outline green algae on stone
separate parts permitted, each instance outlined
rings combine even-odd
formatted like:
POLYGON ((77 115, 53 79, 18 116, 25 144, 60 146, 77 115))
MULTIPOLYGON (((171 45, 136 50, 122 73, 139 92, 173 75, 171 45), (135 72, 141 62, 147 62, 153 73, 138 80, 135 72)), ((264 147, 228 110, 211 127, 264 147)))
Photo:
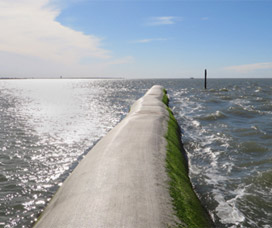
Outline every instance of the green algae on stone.
POLYGON ((164 94, 162 100, 163 103, 167 105, 168 108, 169 100, 169 99, 167 95, 167 92, 164 88, 163 90, 164 94))
POLYGON ((184 149, 180 138, 181 134, 180 132, 180 128, 171 110, 168 106, 169 101, 166 90, 164 90, 163 102, 167 105, 167 109, 169 113, 168 129, 167 133, 165 137, 167 141, 166 167, 170 180, 170 194, 172 198, 175 211, 177 216, 182 222, 186 224, 185 226, 179 224, 179 227, 206 228, 213 227, 212 221, 207 211, 204 209, 194 191, 188 176, 188 164, 186 154, 184 149))

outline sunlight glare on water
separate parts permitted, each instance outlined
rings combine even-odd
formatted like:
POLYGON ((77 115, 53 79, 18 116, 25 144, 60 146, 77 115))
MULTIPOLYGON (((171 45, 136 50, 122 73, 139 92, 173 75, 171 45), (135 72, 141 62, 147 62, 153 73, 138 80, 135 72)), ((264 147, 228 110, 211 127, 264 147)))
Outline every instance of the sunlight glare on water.
POLYGON ((68 174, 92 145, 110 129, 117 124, 127 111, 130 104, 120 99, 112 103, 115 98, 113 91, 105 88, 110 82, 99 80, 51 80, 18 80, 0 81, 1 93, 1 127, 0 162, 1 173, 0 177, 1 199, 0 221, 4 227, 15 227, 34 222, 35 218, 49 200, 68 174))

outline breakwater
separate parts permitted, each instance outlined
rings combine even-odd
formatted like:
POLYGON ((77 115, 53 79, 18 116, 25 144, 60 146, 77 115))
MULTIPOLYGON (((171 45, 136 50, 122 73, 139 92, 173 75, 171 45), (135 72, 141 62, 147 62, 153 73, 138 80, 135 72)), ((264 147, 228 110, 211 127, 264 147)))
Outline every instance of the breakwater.
MULTIPOLYGON (((129 114, 101 140, 97 144, 86 156, 62 185, 38 220, 35 227, 139 227, 195 226, 200 219, 203 227, 211 224, 209 219, 192 190, 181 153, 177 155, 181 157, 179 162, 174 165, 180 164, 184 167, 176 167, 171 170, 175 158, 170 159, 169 154, 173 148, 170 144, 176 144, 176 140, 171 140, 177 132, 178 125, 173 126, 173 119, 171 112, 162 101, 166 102, 164 90, 159 86, 154 86, 132 106, 129 114), (180 181, 180 173, 183 183, 188 182, 182 196, 179 191, 173 186, 180 181), (184 201, 184 197, 188 197, 188 201, 184 201), (185 170, 181 174, 180 170, 185 170)), ((173 150, 177 151, 178 147, 173 150)))

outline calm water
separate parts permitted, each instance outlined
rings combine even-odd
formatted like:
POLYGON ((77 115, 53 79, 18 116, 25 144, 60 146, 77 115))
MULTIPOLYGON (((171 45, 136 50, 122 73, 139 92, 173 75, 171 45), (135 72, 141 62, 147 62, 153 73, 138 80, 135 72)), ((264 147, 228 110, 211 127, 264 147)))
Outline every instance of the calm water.
POLYGON ((119 122, 127 113, 130 106, 154 84, 161 84, 167 89, 170 97, 170 104, 182 129, 184 146, 189 158, 190 176, 197 193, 218 227, 270 227, 272 223, 272 89, 272 80, 266 79, 235 79, 208 80, 208 91, 202 89, 202 80, 191 80, 186 80, 0 80, 0 227, 31 227, 35 219, 68 175, 94 144, 119 122))

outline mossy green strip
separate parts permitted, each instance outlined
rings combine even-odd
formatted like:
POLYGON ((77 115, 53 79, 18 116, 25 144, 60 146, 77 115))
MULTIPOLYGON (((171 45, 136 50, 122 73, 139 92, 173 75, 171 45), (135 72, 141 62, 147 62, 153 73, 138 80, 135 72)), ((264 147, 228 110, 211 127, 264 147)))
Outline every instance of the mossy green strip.
POLYGON ((190 180, 188 176, 188 169, 186 157, 185 153, 180 137, 180 128, 171 110, 168 106, 169 99, 168 98, 165 89, 164 91, 163 102, 167 105, 167 109, 169 113, 168 130, 166 136, 165 136, 168 144, 167 146, 166 165, 167 171, 170 178, 170 194, 172 198, 175 211, 177 216, 185 225, 179 225, 179 227, 206 228, 214 226, 208 214, 201 204, 194 191, 193 190, 190 180))
POLYGON ((167 105, 168 108, 169 100, 169 99, 167 95, 167 92, 164 88, 163 90, 164 94, 162 99, 163 103, 167 105))

